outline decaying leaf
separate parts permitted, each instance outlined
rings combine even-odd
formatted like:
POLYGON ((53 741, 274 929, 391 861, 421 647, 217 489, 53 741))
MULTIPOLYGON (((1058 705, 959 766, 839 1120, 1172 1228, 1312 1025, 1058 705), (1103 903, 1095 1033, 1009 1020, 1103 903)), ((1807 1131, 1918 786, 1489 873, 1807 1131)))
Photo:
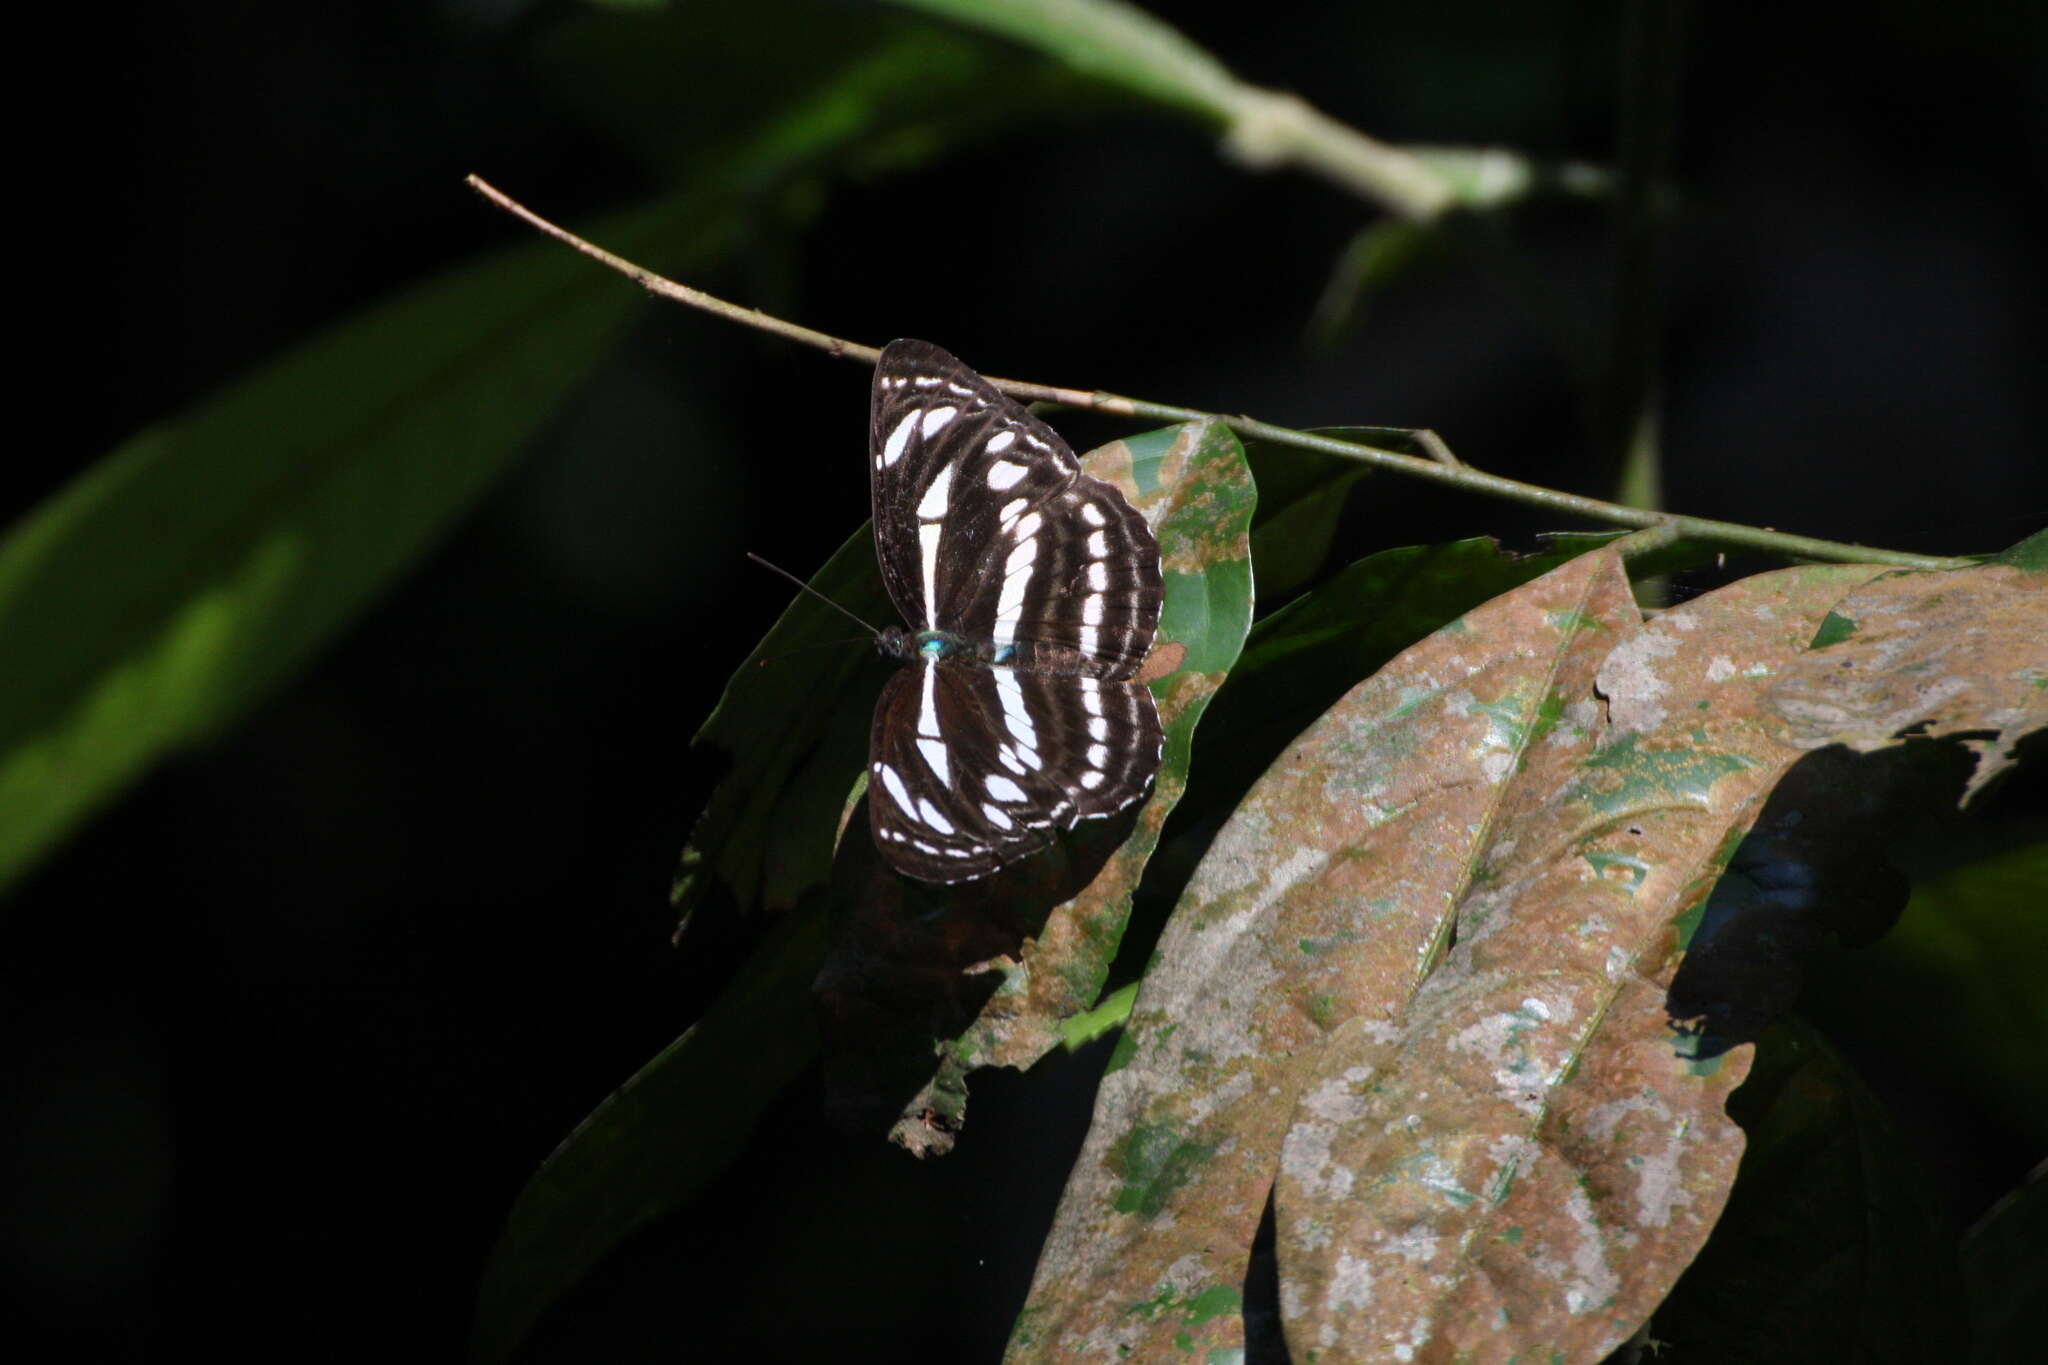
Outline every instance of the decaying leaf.
POLYGON ((1742 1143, 1721 1105, 1747 1067, 1747 1048, 1703 1063, 1667 1014, 1666 990, 1680 956, 1679 918, 1704 898, 1742 831, 1797 751, 1774 742, 1759 710, 1760 691, 1805 645, 1828 608, 1875 569, 1803 569, 1751 579, 1642 624, 1615 555, 1586 555, 1450 624, 1359 686, 1311 728, 1259 782, 1194 875, 1148 974, 1010 1348, 1015 1360, 1152 1358, 1242 1347, 1237 1298, 1253 1233, 1275 1177, 1283 1323, 1297 1359, 1596 1359, 1630 1335, 1685 1267, 1717 1216, 1742 1143))
POLYGON ((1552 676, 1576 675, 1588 697, 1594 668, 1635 614, 1616 561, 1588 555, 1475 611, 1416 646, 1312 725, 1253 789, 1196 872, 1165 934, 1097 1103, 1097 1118, 1066 1194, 1012 1349, 1015 1359, 1109 1358, 1119 1349, 1142 1356, 1184 1332, 1198 1348, 1234 1348, 1241 1340, 1235 1301, 1248 1248, 1269 1192, 1303 1064, 1344 1019, 1398 1013, 1438 953, 1494 799, 1540 725, 1552 676), (1477 750, 1493 760, 1483 768, 1451 759, 1477 750), (1220 1295, 1230 1297, 1228 1313, 1206 1311, 1220 1295), (1452 707, 1458 722, 1425 723, 1452 707))
POLYGON ((1785 742, 1808 750, 1840 742, 1865 753, 1895 743, 1909 731, 1930 737, 1966 733, 1979 761, 1962 798, 1967 802, 2012 761, 2012 750, 2021 736, 2048 725, 2048 576, 1997 563, 1953 572, 1887 574, 1844 600, 1831 612, 1813 649, 1770 689, 1768 704, 1783 720, 1785 742))
POLYGON ((1132 893, 1184 784, 1195 724, 1244 644, 1252 609, 1248 532, 1255 496, 1239 441, 1220 423, 1193 423, 1110 444, 1084 458, 1086 472, 1118 486, 1152 526, 1160 541, 1166 593, 1155 657, 1172 668, 1151 681, 1167 746, 1153 795, 1123 818, 1085 823, 1055 849, 979 881, 932 889, 884 872, 870 857, 865 816, 849 820, 835 879, 833 950, 819 978, 818 993, 828 1018, 835 1109, 856 1122, 880 1104, 895 1115, 891 1138, 919 1155, 946 1151, 964 1114, 966 1073, 983 1066, 1028 1066, 1058 1043, 1060 1022, 1095 1005, 1123 931, 1132 893))

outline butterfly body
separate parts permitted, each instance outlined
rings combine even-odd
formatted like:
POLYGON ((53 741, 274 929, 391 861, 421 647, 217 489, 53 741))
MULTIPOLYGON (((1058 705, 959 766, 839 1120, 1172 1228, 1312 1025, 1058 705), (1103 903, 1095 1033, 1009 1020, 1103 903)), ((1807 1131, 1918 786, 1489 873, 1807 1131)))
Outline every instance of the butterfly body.
POLYGON ((880 631, 877 648, 902 666, 877 703, 870 745, 870 813, 877 845, 896 870, 925 881, 952 882, 983 876, 1042 847, 1075 821, 1123 811, 1150 791, 1162 750, 1161 730, 1148 688, 1133 680, 1151 648, 1162 601, 1158 547, 1143 519, 1113 487, 1087 476, 1059 436, 954 358, 926 342, 892 342, 877 363, 871 410, 871 469, 878 558, 888 593, 911 626, 880 631))
POLYGON ((906 663, 926 659, 995 665, 1009 663, 1015 654, 1014 647, 999 647, 988 641, 979 642, 938 630, 910 632, 898 627, 886 627, 877 635, 877 647, 883 657, 906 663))

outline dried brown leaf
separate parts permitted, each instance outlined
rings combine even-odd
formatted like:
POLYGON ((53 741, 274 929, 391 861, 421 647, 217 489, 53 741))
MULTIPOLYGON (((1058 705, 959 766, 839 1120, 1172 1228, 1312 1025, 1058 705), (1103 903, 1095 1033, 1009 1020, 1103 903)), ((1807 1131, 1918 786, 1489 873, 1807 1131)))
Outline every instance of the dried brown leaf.
POLYGON ((1665 992, 1679 956, 1675 919, 1705 896, 1734 841, 1797 752, 1773 742, 1757 711, 1760 689, 1806 645, 1827 607, 1875 570, 1807 569, 1753 579, 1642 625, 1616 558, 1592 553, 1484 606, 1414 647, 1334 707, 1260 780, 1194 877, 1149 973, 1010 1349, 1015 1360, 1144 1358, 1242 1347, 1238 1292, 1253 1231, 1277 1172, 1282 1317, 1297 1359, 1505 1359, 1521 1350, 1592 1359, 1626 1338, 1681 1272, 1716 1217, 1742 1145, 1721 1104, 1746 1067, 1747 1050, 1701 1064, 1669 1022, 1665 992), (1455 917, 1460 943, 1433 975, 1455 917))
MULTIPOLYGON (((1400 1349, 1412 1360, 1598 1359, 1625 1342, 1675 1282, 1718 1218, 1743 1145, 1723 1103, 1748 1070, 1748 1046, 1703 1060, 1669 1017, 1667 992, 1681 957, 1680 917, 1706 897, 1733 846, 1798 753, 1776 742, 1759 697, 1771 678, 1801 652, 1830 604, 1874 572, 1867 568, 1796 569, 1745 580, 1642 624, 1600 665, 1597 684, 1608 705, 1592 724, 1559 725, 1518 772, 1458 912, 1459 945, 1421 988, 1397 1028, 1364 1017, 1346 1026, 1322 1053, 1287 1140, 1277 1194, 1283 1317, 1293 1347, 1323 1362, 1382 1359, 1400 1349)), ((1583 694, 1563 691, 1568 715, 1582 715, 1583 694)))
POLYGON ((1198 868, 1163 938, 1098 1101, 1095 1121, 1056 1220, 1011 1351, 1015 1359, 1155 1358, 1179 1338, 1194 1352, 1242 1345, 1236 1297, 1303 1072, 1331 1029, 1352 1018, 1387 1020, 1400 1011, 1435 959, 1502 795, 1527 753, 1562 718, 1555 700, 1563 680, 1590 710, 1593 670, 1637 616, 1617 558, 1589 554, 1480 608, 1420 643, 1332 707, 1257 783, 1198 868))

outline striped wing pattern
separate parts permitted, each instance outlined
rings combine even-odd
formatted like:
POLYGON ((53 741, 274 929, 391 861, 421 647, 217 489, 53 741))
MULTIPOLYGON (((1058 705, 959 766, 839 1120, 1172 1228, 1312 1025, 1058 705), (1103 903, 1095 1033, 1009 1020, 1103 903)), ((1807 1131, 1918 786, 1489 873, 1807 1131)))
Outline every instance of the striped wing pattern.
POLYGON ((913 632, 944 632, 944 649, 902 652, 906 665, 883 690, 871 733, 869 809, 878 847, 897 870, 926 881, 953 882, 983 876, 1043 846, 1076 821, 1121 811, 1148 793, 1159 764, 1162 732, 1148 687, 1131 681, 1151 648, 1161 605, 1160 555, 1148 525, 1114 488, 1088 476, 1059 436, 946 352, 928 343, 904 340, 885 348, 876 368, 871 409, 871 470, 878 555, 886 587, 913 632))

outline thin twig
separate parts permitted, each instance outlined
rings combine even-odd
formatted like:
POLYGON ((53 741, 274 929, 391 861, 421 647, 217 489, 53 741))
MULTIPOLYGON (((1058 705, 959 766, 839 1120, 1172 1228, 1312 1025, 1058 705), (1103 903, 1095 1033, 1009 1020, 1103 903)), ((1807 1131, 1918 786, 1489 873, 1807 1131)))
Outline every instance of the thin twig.
MULTIPOLYGON (((1221 414, 1105 393, 987 376, 990 384, 1022 401, 1050 402, 1110 415, 1164 422, 1218 421, 1241 436, 1359 461, 1416 477, 1604 523, 1638 528, 1667 527, 1673 536, 1815 560, 1875 564, 1929 570, 1969 567, 1973 560, 1918 555, 1782 533, 1775 530, 1634 508, 1488 474, 1461 463, 1447 463, 1279 426, 1248 417, 1221 414)), ((844 357, 872 364, 880 350, 745 308, 668 279, 606 251, 532 212, 473 174, 466 182, 485 198, 538 229, 638 283, 651 294, 844 357)))
POLYGON ((1409 431, 1408 435, 1430 458, 1442 464, 1453 467, 1463 467, 1463 461, 1457 457, 1440 435, 1432 429, 1420 428, 1409 431))

